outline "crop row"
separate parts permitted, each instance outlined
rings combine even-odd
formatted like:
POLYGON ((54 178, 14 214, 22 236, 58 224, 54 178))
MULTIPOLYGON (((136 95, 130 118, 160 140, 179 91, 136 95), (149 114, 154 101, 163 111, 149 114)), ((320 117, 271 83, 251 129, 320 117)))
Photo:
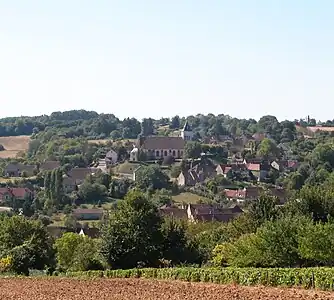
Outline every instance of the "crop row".
POLYGON ((203 282, 225 284, 255 285, 278 286, 311 288, 315 288, 323 290, 334 290, 334 268, 163 268, 159 269, 149 268, 144 269, 115 270, 99 271, 75 272, 69 272, 64 275, 68 277, 87 278, 105 277, 103 278, 147 278, 171 280, 179 280, 191 282, 203 282))

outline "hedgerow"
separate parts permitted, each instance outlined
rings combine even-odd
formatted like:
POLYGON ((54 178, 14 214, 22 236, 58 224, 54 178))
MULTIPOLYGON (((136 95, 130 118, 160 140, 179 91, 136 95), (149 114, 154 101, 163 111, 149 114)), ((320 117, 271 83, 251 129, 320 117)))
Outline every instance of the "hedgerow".
POLYGON ((63 275, 69 277, 82 278, 96 278, 100 277, 109 278, 149 278, 158 279, 179 280, 191 282, 202 282, 222 284, 237 284, 249 286, 254 285, 276 286, 295 287, 300 287, 308 289, 315 288, 323 290, 334 290, 334 268, 162 268, 160 269, 149 268, 145 269, 114 270, 100 271, 76 272, 69 272, 63 275))

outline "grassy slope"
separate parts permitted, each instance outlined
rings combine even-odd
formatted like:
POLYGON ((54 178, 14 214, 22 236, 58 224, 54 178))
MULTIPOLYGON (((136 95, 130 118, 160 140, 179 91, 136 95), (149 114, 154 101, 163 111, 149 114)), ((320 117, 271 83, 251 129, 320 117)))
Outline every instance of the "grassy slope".
POLYGON ((181 194, 172 197, 174 202, 177 203, 181 203, 194 204, 198 203, 201 199, 201 201, 206 202, 210 201, 210 199, 187 192, 183 192, 185 193, 179 193, 181 194))

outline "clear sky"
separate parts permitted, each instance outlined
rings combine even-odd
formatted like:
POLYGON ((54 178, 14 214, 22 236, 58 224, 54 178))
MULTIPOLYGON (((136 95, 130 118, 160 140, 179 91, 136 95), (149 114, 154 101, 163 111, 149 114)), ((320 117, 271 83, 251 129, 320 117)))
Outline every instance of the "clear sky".
POLYGON ((334 118, 334 0, 215 0, 56 0, 0 0, 0 116, 36 115, 73 109, 84 109, 113 114, 121 118, 129 116, 142 117, 155 117, 201 113, 228 114, 235 117, 258 118, 266 114, 276 115, 280 119, 294 119, 310 115, 315 118, 325 120, 334 118))

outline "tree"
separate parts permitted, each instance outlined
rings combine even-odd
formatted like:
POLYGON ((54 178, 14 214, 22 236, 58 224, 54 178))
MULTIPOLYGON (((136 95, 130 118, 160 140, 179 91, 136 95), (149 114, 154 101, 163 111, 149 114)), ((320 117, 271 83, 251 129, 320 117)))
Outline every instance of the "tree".
POLYGON ((161 190, 157 190, 154 194, 152 200, 157 206, 167 205, 171 205, 173 202, 172 197, 172 193, 170 190, 162 189, 161 190))
POLYGON ((264 267, 292 267, 301 262, 298 250, 298 234, 299 228, 301 228, 310 221, 304 218, 300 218, 293 216, 289 216, 276 220, 267 222, 258 230, 257 235, 260 241, 258 248, 261 253, 262 261, 261 265, 264 267))
POLYGON ((334 217, 334 190, 332 185, 328 186, 324 184, 317 186, 310 186, 306 185, 296 194, 294 198, 290 200, 287 204, 289 209, 292 213, 312 217, 314 221, 318 221, 327 222, 329 217, 334 217))
POLYGON ((156 189, 168 188, 170 185, 169 181, 169 177, 163 172, 159 166, 153 165, 149 165, 151 166, 141 166, 136 172, 136 185, 140 188, 145 190, 149 188, 156 189))
POLYGON ((110 133, 110 137, 114 140, 116 140, 122 137, 122 135, 120 131, 118 130, 114 130, 110 133))
POLYGON ((13 259, 13 265, 14 271, 20 274, 29 275, 29 269, 37 269, 42 270, 46 267, 52 267, 54 263, 54 253, 52 245, 52 241, 47 232, 45 227, 38 221, 28 220, 21 216, 17 216, 9 217, 5 216, 0 219, 0 256, 5 256, 10 255, 13 259))
POLYGON ((64 233, 62 237, 56 240, 55 245, 58 268, 63 271, 81 271, 96 270, 100 270, 104 268, 102 258, 99 254, 99 248, 100 246, 97 240, 92 239, 86 236, 79 235, 75 233, 70 232, 68 233, 64 233))
POLYGON ((86 180, 85 181, 84 183, 80 185, 78 193, 79 197, 81 198, 84 203, 92 203, 96 204, 99 201, 104 201, 107 195, 107 190, 106 186, 98 183, 92 183, 86 180))
POLYGON ((102 252, 109 265, 113 268, 133 268, 141 264, 148 267, 157 265, 160 254, 161 244, 163 239, 160 229, 162 221, 156 206, 151 203, 142 193, 137 190, 132 190, 127 195, 124 200, 119 203, 118 208, 113 215, 111 215, 108 224, 103 227, 102 234, 102 252))
POLYGON ((261 142, 258 149, 258 154, 263 157, 267 158, 272 157, 278 157, 280 153, 280 152, 276 144, 273 140, 266 138, 261 141, 261 142))
POLYGON ((58 206, 64 204, 62 203, 64 194, 63 185, 63 174, 61 169, 60 168, 56 168, 58 169, 54 170, 55 174, 55 182, 54 187, 55 185, 55 191, 54 193, 56 198, 56 202, 58 206))
POLYGON ((295 190, 300 190, 304 184, 304 179, 302 175, 298 172, 291 172, 285 180, 284 180, 288 189, 292 191, 295 190))
POLYGON ((188 263, 200 263, 202 259, 201 255, 198 249, 193 242, 187 237, 185 224, 179 221, 172 219, 166 218, 162 224, 163 243, 162 246, 162 257, 166 260, 170 261, 173 265, 187 262, 188 263))
POLYGON ((171 120, 170 127, 169 125, 170 129, 179 129, 180 127, 180 117, 178 116, 174 116, 171 120))
POLYGON ((319 222, 315 224, 310 223, 306 226, 300 229, 299 236, 299 252, 302 258, 324 265, 334 265, 334 224, 330 222, 324 224, 319 222))
POLYGON ((34 205, 34 201, 33 197, 29 194, 26 194, 24 197, 24 201, 22 207, 22 211, 23 215, 28 216, 26 217, 31 217, 34 213, 35 212, 34 205))
POLYGON ((145 136, 153 135, 154 131, 154 128, 153 119, 149 118, 148 119, 144 118, 141 125, 141 133, 144 137, 145 136))
POLYGON ((69 214, 64 217, 64 225, 67 229, 71 229, 75 230, 80 227, 80 223, 78 223, 76 218, 72 215, 74 214, 69 214))
POLYGON ((265 221, 274 219, 277 215, 277 212, 276 205, 278 201, 276 197, 273 196, 268 193, 263 193, 255 200, 251 202, 248 212, 251 217, 256 222, 257 226, 259 226, 265 222, 265 221))
POLYGON ((202 152, 202 148, 200 143, 198 142, 187 142, 185 146, 184 152, 184 156, 187 158, 196 158, 200 157, 200 156, 202 152))

